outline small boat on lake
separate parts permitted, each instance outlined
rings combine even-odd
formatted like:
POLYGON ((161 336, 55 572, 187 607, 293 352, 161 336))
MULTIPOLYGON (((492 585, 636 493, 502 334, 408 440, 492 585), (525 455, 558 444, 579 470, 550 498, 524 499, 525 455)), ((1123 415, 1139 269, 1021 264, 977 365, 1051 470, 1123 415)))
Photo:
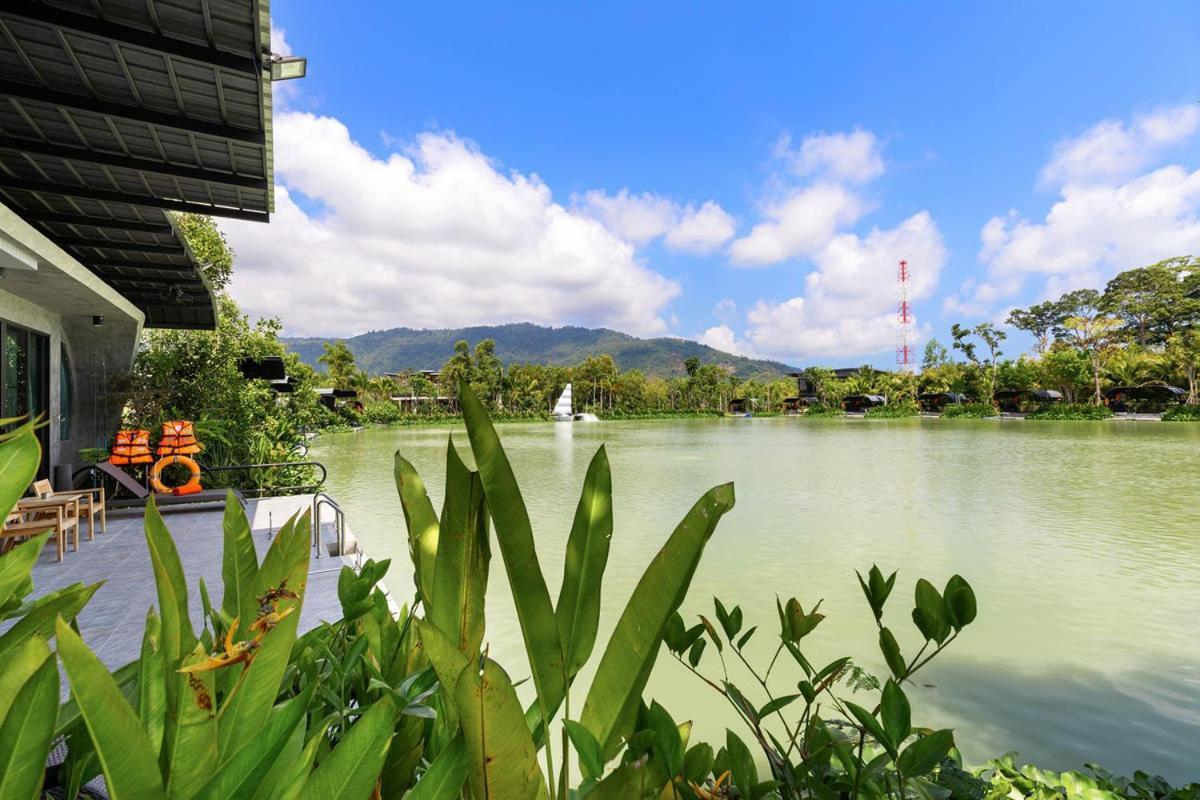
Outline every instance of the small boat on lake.
POLYGON ((553 419, 557 422, 598 422, 599 418, 595 414, 583 412, 577 414, 573 412, 572 391, 572 385, 567 383, 563 392, 558 399, 552 412, 553 419))

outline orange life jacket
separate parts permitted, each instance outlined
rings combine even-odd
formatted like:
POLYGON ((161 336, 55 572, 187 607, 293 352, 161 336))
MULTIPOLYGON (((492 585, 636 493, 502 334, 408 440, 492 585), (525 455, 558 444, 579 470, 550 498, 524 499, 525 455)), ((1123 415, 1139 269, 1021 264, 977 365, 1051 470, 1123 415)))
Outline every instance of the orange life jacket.
POLYGON ((123 429, 118 432, 108 460, 112 464, 119 465, 152 463, 153 459, 149 444, 149 432, 141 429, 123 429))
POLYGON ((181 455, 188 455, 198 453, 203 449, 194 436, 193 422, 185 420, 176 420, 163 423, 161 436, 157 450, 158 456, 181 455))

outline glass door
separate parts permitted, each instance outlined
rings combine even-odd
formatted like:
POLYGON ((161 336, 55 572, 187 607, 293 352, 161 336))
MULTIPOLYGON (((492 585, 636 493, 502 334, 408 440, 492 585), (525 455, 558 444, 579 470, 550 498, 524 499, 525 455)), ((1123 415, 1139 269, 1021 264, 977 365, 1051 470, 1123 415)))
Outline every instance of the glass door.
MULTIPOLYGON (((1 321, 4 352, 0 365, 0 409, 4 418, 29 417, 46 420, 49 408, 49 336, 1 321)), ((49 426, 44 424, 37 429, 37 435, 42 447, 42 459, 38 478, 49 477, 49 426)))

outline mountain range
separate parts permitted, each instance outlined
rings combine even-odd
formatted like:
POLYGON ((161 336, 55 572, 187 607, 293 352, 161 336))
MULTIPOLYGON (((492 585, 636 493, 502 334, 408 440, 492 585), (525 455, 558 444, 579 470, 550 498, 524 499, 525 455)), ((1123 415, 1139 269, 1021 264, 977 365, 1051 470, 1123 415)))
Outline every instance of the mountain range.
MULTIPOLYGON (((694 356, 703 364, 721 365, 741 379, 763 379, 783 377, 797 369, 780 362, 748 358, 724 352, 691 340, 668 337, 643 339, 605 328, 547 327, 527 323, 452 329, 421 329, 399 328, 370 332, 342 339, 354 355, 359 366, 373 374, 414 369, 439 369, 451 355, 456 341, 464 338, 472 348, 481 340, 494 339, 497 355, 503 363, 538 363, 559 366, 575 366, 590 356, 610 354, 622 370, 637 369, 649 376, 676 377, 685 375, 685 360, 694 356)), ((324 344, 339 340, 333 337, 284 338, 284 343, 307 363, 316 366, 324 344)))

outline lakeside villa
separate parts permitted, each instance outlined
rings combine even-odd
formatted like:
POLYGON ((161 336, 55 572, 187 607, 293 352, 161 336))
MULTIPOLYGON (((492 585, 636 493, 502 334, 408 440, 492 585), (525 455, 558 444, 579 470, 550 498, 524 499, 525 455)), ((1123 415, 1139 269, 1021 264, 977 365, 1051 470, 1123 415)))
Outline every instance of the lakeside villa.
MULTIPOLYGON (((104 634, 98 653, 115 670, 139 644, 139 619, 153 600, 154 585, 139 534, 146 489, 132 511, 116 512, 112 498, 70 503, 81 470, 80 451, 109 445, 123 413, 109 381, 131 368, 143 329, 212 330, 218 322, 213 291, 170 211, 267 222, 273 209, 272 80, 294 75, 295 61, 271 53, 269 5, 218 0, 172 3, 150 0, 143 4, 109 3, 58 8, 31 2, 0 7, 0 166, 0 404, 3 418, 27 416, 46 420, 36 431, 43 457, 36 478, 52 482, 66 510, 58 556, 46 551, 33 574, 39 598, 82 580, 108 579, 79 620, 84 629, 104 634), (87 513, 90 501, 100 506, 103 522, 87 513)), ((314 557, 304 628, 340 614, 335 585, 341 565, 362 563, 336 501, 304 493, 272 500, 243 499, 260 549, 292 512, 315 509, 314 536, 314 557)), ((222 506, 190 504, 171 521, 181 533, 180 552, 189 579, 220 577, 222 506)), ((19 527, 10 523, 0 541, 7 549, 19 527)), ((224 501, 223 490, 200 499, 224 501)), ((186 499, 167 493, 158 502, 186 499)), ((277 391, 289 391, 285 375, 277 391)))

